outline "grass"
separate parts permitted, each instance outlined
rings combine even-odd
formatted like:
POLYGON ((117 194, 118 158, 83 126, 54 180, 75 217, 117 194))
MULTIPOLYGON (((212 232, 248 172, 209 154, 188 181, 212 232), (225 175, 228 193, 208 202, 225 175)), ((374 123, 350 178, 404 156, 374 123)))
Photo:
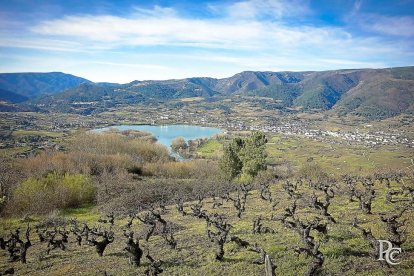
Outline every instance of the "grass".
MULTIPOLYGON (((349 203, 347 197, 338 194, 334 199, 329 212, 339 223, 329 225, 329 234, 327 239, 315 234, 314 237, 321 242, 320 250, 325 254, 324 273, 332 275, 410 275, 414 266, 414 221, 409 219, 407 223, 407 241, 403 246, 404 253, 403 262, 399 265, 388 268, 379 264, 368 255, 370 248, 359 231, 351 226, 351 222, 354 217, 367 221, 361 226, 371 228, 375 237, 386 238, 385 228, 377 213, 395 208, 395 204, 386 204, 384 200, 386 189, 382 184, 376 183, 377 197, 374 202, 372 215, 365 215, 360 211, 356 202, 349 203)), ((148 248, 154 258, 163 260, 164 275, 264 275, 264 266, 252 263, 259 258, 258 254, 239 247, 233 243, 226 243, 224 262, 214 261, 215 245, 209 242, 205 233, 206 223, 189 215, 183 216, 177 212, 174 206, 168 206, 163 218, 180 226, 174 235, 179 245, 175 251, 166 246, 160 236, 152 236, 148 242, 141 240, 141 248, 148 248)), ((299 275, 304 274, 311 259, 295 255, 291 248, 301 242, 297 233, 284 227, 282 223, 269 219, 271 214, 280 215, 290 202, 282 188, 282 182, 276 182, 271 187, 272 196, 278 203, 274 212, 269 202, 261 200, 257 191, 252 191, 248 197, 245 212, 239 220, 236 216, 236 211, 231 202, 224 201, 222 206, 217 209, 212 209, 213 198, 204 199, 204 209, 211 213, 215 212, 225 214, 232 225, 231 233, 251 243, 255 242, 270 254, 273 261, 277 266, 276 275, 299 275), (275 230, 276 234, 264 234, 260 235, 251 233, 252 221, 258 214, 264 218, 263 224, 275 230)), ((31 237, 33 245, 28 252, 28 263, 24 265, 19 263, 7 263, 6 251, 0 250, 0 271, 13 266, 18 274, 43 275, 95 275, 99 272, 105 272, 111 275, 142 275, 148 266, 148 261, 144 259, 141 267, 135 268, 129 265, 124 251, 125 239, 122 235, 122 226, 126 223, 126 219, 117 219, 113 229, 116 234, 115 242, 109 245, 102 258, 98 257, 93 247, 85 245, 77 246, 71 234, 67 251, 53 250, 49 256, 44 254, 47 245, 39 243, 33 231, 31 237)), ((90 224, 108 228, 107 224, 96 223, 100 216, 92 204, 80 208, 63 210, 60 215, 67 218, 75 217, 90 224)), ((25 226, 18 219, 10 220, 2 219, 0 225, 0 235, 18 226, 25 226)), ((298 214, 304 220, 314 216, 314 210, 300 206, 298 214)), ((143 232, 146 226, 135 220, 132 229, 140 236, 143 232)), ((298 188, 301 193, 310 194, 311 190, 306 184, 298 188)), ((190 212, 190 206, 196 202, 186 202, 185 211, 190 212)), ((412 218, 412 210, 405 214, 404 218, 412 218)), ((395 188, 399 184, 391 183, 395 188)), ((34 217, 37 221, 42 218, 34 217)))
POLYGON ((355 145, 331 144, 313 140, 306 138, 278 135, 272 136, 267 146, 267 151, 270 163, 276 164, 285 160, 289 161, 294 167, 298 167, 310 160, 317 162, 326 170, 331 173, 338 175, 346 173, 352 173, 356 174, 365 173, 370 173, 380 168, 395 169, 401 169, 410 166, 410 161, 413 155, 413 151, 405 146, 382 146, 378 148, 370 148, 360 145, 355 145))
POLYGON ((22 146, 22 147, 4 148, 0 149, 0 155, 5 156, 12 156, 23 153, 27 152, 31 150, 31 147, 27 146, 22 146))
POLYGON ((198 147, 196 152, 198 156, 202 157, 211 158, 218 158, 221 154, 223 149, 223 145, 218 141, 214 139, 210 139, 205 143, 198 147))
POLYGON ((13 136, 17 137, 26 136, 41 136, 55 138, 62 137, 64 134, 61 132, 40 131, 31 130, 17 130, 13 131, 13 136))
POLYGON ((98 212, 93 204, 87 204, 77 208, 69 208, 65 209, 60 212, 60 215, 67 218, 75 217, 79 220, 84 221, 88 223, 92 223, 98 220, 99 216, 99 212, 98 212))

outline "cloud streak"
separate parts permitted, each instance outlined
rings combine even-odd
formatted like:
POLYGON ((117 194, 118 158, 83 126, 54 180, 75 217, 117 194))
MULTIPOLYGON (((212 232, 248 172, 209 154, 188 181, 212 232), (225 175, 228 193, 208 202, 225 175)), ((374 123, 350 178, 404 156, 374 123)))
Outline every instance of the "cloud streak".
MULTIPOLYGON (((333 27, 298 26, 292 27, 280 21, 252 19, 246 20, 250 15, 234 18, 231 13, 226 17, 208 19, 186 18, 178 16, 175 11, 170 9, 166 11, 159 7, 148 10, 138 9, 129 18, 105 15, 93 16, 89 15, 75 16, 67 16, 61 19, 52 20, 43 22, 31 28, 32 32, 43 37, 58 37, 62 39, 74 39, 87 48, 100 42, 109 48, 116 48, 122 46, 151 46, 158 45, 196 47, 201 48, 244 49, 288 51, 295 48, 302 48, 306 46, 317 47, 328 51, 330 47, 347 46, 363 46, 364 41, 353 38, 352 34, 341 28, 333 27)), ((239 2, 239 4, 252 5, 259 1, 239 2)), ((253 14, 259 13, 260 9, 253 14)))

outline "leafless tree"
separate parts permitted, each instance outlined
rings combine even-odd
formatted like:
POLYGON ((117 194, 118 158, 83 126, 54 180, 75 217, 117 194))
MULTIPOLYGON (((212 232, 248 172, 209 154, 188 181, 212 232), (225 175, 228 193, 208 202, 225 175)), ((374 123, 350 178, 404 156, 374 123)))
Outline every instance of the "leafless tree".
POLYGON ((32 244, 30 240, 30 234, 31 228, 29 224, 28 223, 25 234, 26 241, 23 241, 20 237, 20 228, 17 228, 14 232, 10 232, 10 237, 7 241, 2 238, 0 240, 0 248, 1 248, 8 251, 9 255, 9 261, 12 262, 21 261, 24 265, 26 262, 27 251, 32 245, 32 244))
POLYGON ((207 222, 207 235, 211 242, 214 242, 217 248, 216 253, 215 259, 219 261, 222 261, 224 256, 224 244, 226 243, 227 237, 231 228, 230 224, 226 222, 224 216, 216 214, 212 214, 209 218, 207 222), (214 227, 216 231, 211 230, 208 226, 214 226, 214 227))
POLYGON ((319 249, 319 242, 316 242, 313 236, 311 236, 311 231, 314 230, 321 233, 325 235, 327 234, 327 226, 324 222, 323 224, 320 219, 316 217, 313 221, 309 221, 305 222, 300 220, 296 215, 297 205, 295 200, 290 206, 285 209, 283 214, 278 218, 286 227, 295 231, 299 234, 303 246, 297 246, 293 250, 299 254, 304 254, 307 256, 312 257, 312 261, 308 268, 308 270, 304 275, 317 275, 321 269, 323 265, 324 261, 324 257, 323 253, 319 249))
POLYGON ((111 230, 102 230, 104 231, 92 229, 91 228, 90 233, 91 235, 88 240, 88 245, 93 246, 95 246, 96 251, 100 257, 102 257, 105 250, 108 245, 114 241, 114 232, 111 230), (100 236, 100 240, 95 239, 100 236))
POLYGON ((275 233, 276 232, 272 229, 268 227, 264 226, 263 227, 262 218, 263 217, 259 216, 253 219, 253 226, 252 233, 255 234, 271 233, 275 233))
POLYGON ((286 191, 289 196, 289 198, 294 199, 298 198, 299 196, 297 189, 297 183, 292 183, 292 182, 288 180, 287 179, 283 185, 284 190, 286 191))
POLYGON ((374 183, 373 183, 372 179, 368 177, 365 177, 360 179, 360 181, 362 184, 364 188, 362 192, 361 191, 357 191, 356 190, 355 195, 360 203, 360 209, 364 211, 367 214, 371 214, 372 206, 372 201, 375 197, 374 183))
POLYGON ((68 241, 68 234, 66 230, 62 231, 61 231, 56 228, 52 231, 47 231, 46 234, 47 247, 46 254, 50 254, 50 251, 59 248, 63 251, 67 250, 66 249, 66 245, 65 245, 68 241), (59 239, 56 238, 57 234, 61 234, 61 238, 59 239))
POLYGON ((389 236, 388 239, 393 245, 393 246, 400 247, 407 239, 407 237, 406 232, 407 228, 403 229, 401 228, 406 225, 407 219, 401 220, 403 221, 398 221, 405 212, 410 208, 409 205, 407 205, 403 207, 396 213, 392 213, 387 215, 385 214, 380 214, 381 221, 387 224, 387 231, 389 236))
POLYGON ((181 213, 184 217, 186 214, 186 212, 184 210, 184 203, 182 197, 180 197, 176 199, 176 207, 179 213, 181 213))
POLYGON ((124 231, 124 235, 127 239, 126 246, 124 249, 128 253, 129 257, 129 264, 137 266, 139 266, 143 253, 143 252, 140 247, 138 239, 134 239, 134 231, 128 232, 127 233, 125 229, 124 231))
POLYGON ((109 224, 114 225, 115 217, 116 216, 112 213, 110 213, 105 216, 109 219, 98 219, 98 222, 103 223, 111 223, 109 224))
POLYGON ((128 213, 128 219, 127 224, 123 227, 127 227, 125 228, 130 229, 133 223, 133 221, 136 217, 135 214, 130 213, 129 215, 128 213))
POLYGON ((237 217, 240 218, 241 218, 242 213, 245 211, 245 207, 247 196, 247 192, 243 192, 241 196, 240 193, 240 191, 237 192, 237 197, 235 198, 231 198, 233 197, 229 196, 229 201, 230 199, 233 203, 233 204, 237 211, 237 217))
POLYGON ((163 238, 170 247, 172 249, 176 249, 177 243, 177 242, 174 237, 174 233, 171 226, 169 227, 164 227, 161 234, 163 238))
POLYGON ((320 201, 316 195, 315 196, 315 192, 311 197, 310 202, 310 207, 312 207, 319 211, 320 214, 328 219, 328 221, 333 222, 331 223, 336 223, 335 219, 334 219, 328 211, 328 209, 331 203, 331 199, 335 196, 333 190, 327 190, 329 189, 325 190, 324 189, 325 197, 325 201, 320 201))
POLYGON ((262 199, 266 201, 272 202, 272 195, 270 189, 270 183, 271 182, 268 181, 260 183, 260 195, 261 199, 262 199))
POLYGON ((150 276, 156 276, 162 273, 163 271, 162 267, 161 269, 162 261, 158 260, 157 262, 152 256, 151 257, 148 250, 145 256, 148 260, 149 260, 150 264, 149 268, 145 271, 145 275, 150 276))

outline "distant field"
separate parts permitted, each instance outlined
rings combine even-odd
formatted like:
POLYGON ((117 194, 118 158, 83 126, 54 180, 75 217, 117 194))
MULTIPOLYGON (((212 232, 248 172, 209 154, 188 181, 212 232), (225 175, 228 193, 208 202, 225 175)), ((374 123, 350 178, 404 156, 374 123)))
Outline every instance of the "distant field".
POLYGON ((276 164, 284 160, 289 161, 295 168, 311 159, 319 164, 326 170, 337 175, 348 172, 355 173, 369 173, 381 168, 392 169, 400 169, 407 168, 411 163, 411 159, 414 155, 414 149, 403 146, 381 146, 377 148, 369 148, 365 146, 355 145, 329 144, 311 140, 312 139, 291 136, 275 135, 270 140, 267 146, 268 162, 276 164))
POLYGON ((182 98, 181 101, 184 102, 190 102, 201 101, 205 99, 206 98, 200 97, 190 97, 188 98, 182 98))
POLYGON ((26 130, 15 130, 17 131, 13 131, 13 135, 17 137, 26 136, 43 136, 50 137, 54 138, 61 137, 64 135, 62 132, 52 132, 44 131, 26 130))
MULTIPOLYGON (((411 165, 411 160, 414 156, 414 149, 403 146, 380 146, 376 148, 370 148, 360 145, 354 145, 330 144, 312 140, 304 137, 268 134, 269 140, 267 146, 268 164, 279 164, 287 160, 296 169, 311 160, 319 164, 327 171, 336 175, 348 173, 358 174, 362 173, 367 174, 374 172, 378 169, 405 169, 411 165)), ((212 158, 220 155, 223 149, 223 144, 228 143, 225 141, 219 141, 211 139, 197 149, 197 155, 208 158, 212 158)))

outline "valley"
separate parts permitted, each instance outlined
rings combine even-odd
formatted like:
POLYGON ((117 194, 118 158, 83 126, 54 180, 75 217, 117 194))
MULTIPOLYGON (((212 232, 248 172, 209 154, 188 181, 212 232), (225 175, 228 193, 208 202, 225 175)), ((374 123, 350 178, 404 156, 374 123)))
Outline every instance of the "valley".
POLYGON ((357 70, 319 73, 242 73, 226 80, 201 79, 137 82, 122 85, 85 83, 62 91, 17 102, 3 102, 4 109, 0 113, 0 157, 5 165, 1 175, 2 191, 0 237, 17 228, 28 229, 33 246, 28 249, 27 264, 12 262, 5 251, 0 252, 0 272, 12 268, 19 274, 45 275, 78 274, 130 275, 151 273, 160 268, 169 275, 260 275, 264 269, 262 258, 271 258, 277 274, 290 275, 307 274, 321 257, 324 265, 315 265, 315 271, 334 274, 363 274, 365 270, 371 270, 380 275, 409 273, 413 262, 412 230, 400 235, 408 240, 404 245, 404 263, 397 268, 386 267, 371 258, 372 248, 362 234, 372 228, 375 237, 392 238, 381 220, 383 214, 392 215, 402 208, 401 220, 408 220, 406 227, 412 229, 412 173, 414 150, 414 120, 412 114, 411 66, 410 68, 380 70, 380 74, 403 74, 398 78, 410 78, 403 88, 396 84, 388 89, 408 89, 410 96, 385 109, 377 94, 351 108, 349 101, 367 85, 367 80, 348 79, 374 74, 357 70), (211 137, 193 139, 175 147, 173 156, 165 145, 157 144, 150 133, 126 130, 116 131, 110 127, 121 125, 185 125, 217 128, 224 131, 211 137), (141 265, 137 267, 128 265, 129 251, 125 251, 123 235, 134 238, 144 252, 141 265), (296 247, 301 241, 294 233, 301 230, 299 225, 310 228, 319 245, 303 243, 317 253, 295 256, 301 250, 296 247), (109 233, 113 240, 100 258, 94 251, 93 244, 109 233), (56 235, 62 237, 63 251, 51 245, 56 235), (256 222, 268 232, 251 231, 256 222), (170 227, 151 232, 151 225, 170 227), (230 235, 221 242, 214 237, 221 234, 230 235), (367 197, 372 185, 375 189, 375 197, 367 197), (367 199, 372 212, 367 211, 362 203, 367 199), (101 128, 111 130, 101 133, 89 132, 101 128), (319 206, 325 206, 329 213, 320 213, 319 206), (83 240, 80 245, 75 242, 75 236, 83 240), (114 218, 114 224, 108 225, 108 218, 114 218))

